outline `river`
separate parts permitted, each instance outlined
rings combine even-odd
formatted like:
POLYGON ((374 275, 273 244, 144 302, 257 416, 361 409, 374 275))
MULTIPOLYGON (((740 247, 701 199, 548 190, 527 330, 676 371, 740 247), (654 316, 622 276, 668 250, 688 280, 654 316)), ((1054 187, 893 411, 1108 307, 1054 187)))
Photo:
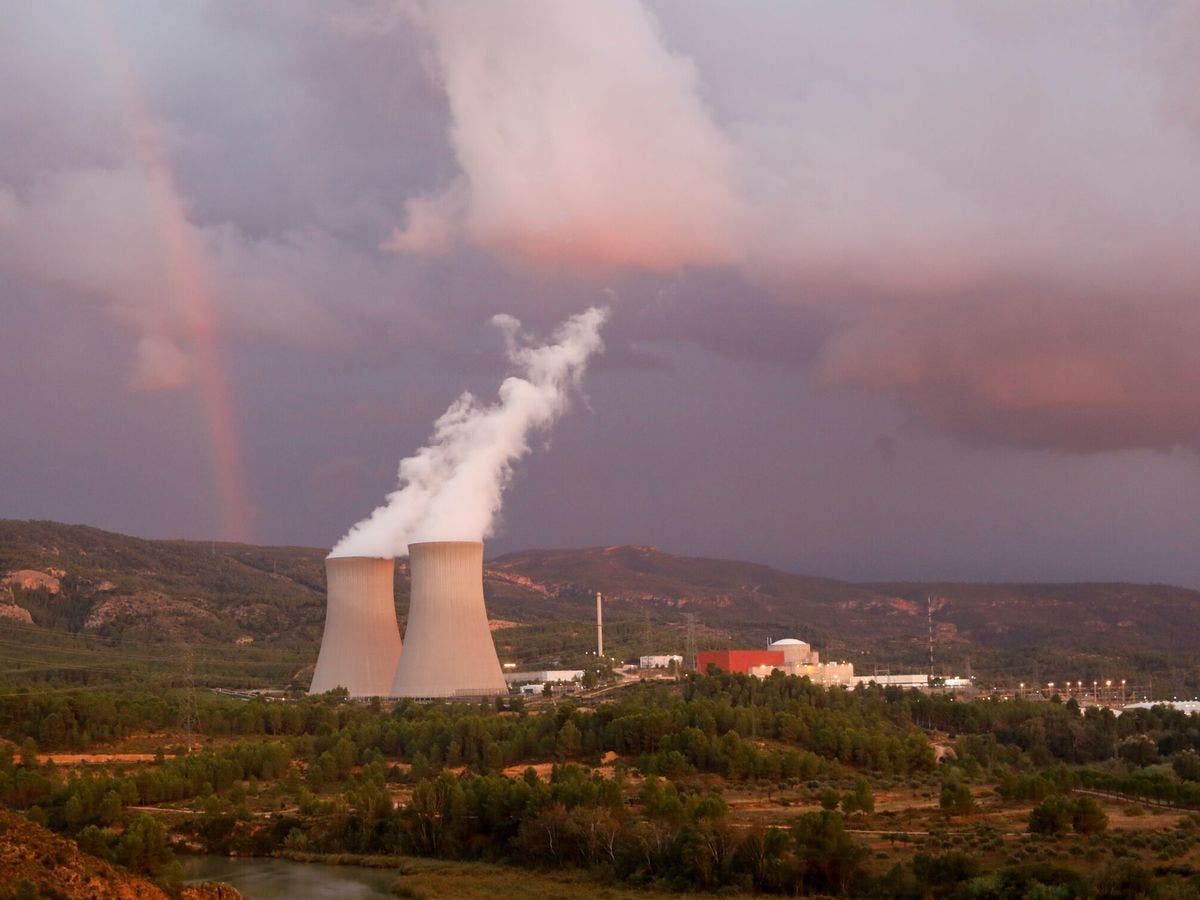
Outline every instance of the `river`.
POLYGON ((218 856, 181 856, 186 881, 221 881, 234 886, 249 900, 274 900, 278 898, 295 898, 299 900, 344 900, 380 900, 394 897, 389 888, 399 873, 394 870, 295 862, 290 860, 257 858, 230 858, 218 856))

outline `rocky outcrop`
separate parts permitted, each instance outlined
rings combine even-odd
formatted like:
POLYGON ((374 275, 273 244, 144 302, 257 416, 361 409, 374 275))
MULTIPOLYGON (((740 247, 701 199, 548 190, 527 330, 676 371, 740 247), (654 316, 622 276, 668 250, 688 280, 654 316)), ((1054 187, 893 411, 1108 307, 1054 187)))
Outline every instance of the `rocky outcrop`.
POLYGON ((29 611, 19 606, 11 604, 0 604, 0 619, 7 619, 27 624, 33 624, 32 616, 29 611))
POLYGON ((137 633, 152 634, 161 639, 177 640, 202 635, 218 639, 229 634, 229 624, 200 601, 189 598, 174 597, 158 592, 144 591, 107 597, 92 607, 83 625, 85 630, 130 631, 137 633))
POLYGON ((4 584, 16 589, 27 590, 45 589, 48 593, 56 595, 61 591, 61 579, 67 573, 60 569, 52 569, 47 572, 29 569, 24 569, 9 572, 0 580, 0 584, 4 584))
MULTIPOLYGON (((102 860, 82 852, 76 844, 58 836, 16 813, 0 810, 0 896, 75 897, 101 900, 167 900, 168 894, 151 882, 118 869, 102 860)), ((243 896, 235 889, 226 884, 205 884, 183 888, 181 895, 186 900, 237 900, 243 896)))

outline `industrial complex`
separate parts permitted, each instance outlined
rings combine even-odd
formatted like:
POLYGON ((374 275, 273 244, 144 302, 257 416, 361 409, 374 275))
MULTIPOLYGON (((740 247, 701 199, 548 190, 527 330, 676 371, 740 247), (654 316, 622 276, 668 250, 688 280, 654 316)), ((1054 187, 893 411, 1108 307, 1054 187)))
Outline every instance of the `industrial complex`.
MULTIPOLYGON (((547 685, 561 685, 583 679, 583 671, 574 669, 506 673, 500 664, 488 623, 483 590, 483 542, 473 541, 435 541, 409 544, 411 595, 406 633, 402 643, 394 607, 394 559, 351 556, 327 558, 327 610, 323 638, 309 693, 345 688, 351 697, 440 698, 475 698, 508 694, 512 689, 534 694, 547 685)), ((927 673, 856 675, 852 663, 823 661, 809 643, 793 638, 772 641, 765 649, 704 650, 695 654, 695 669, 702 674, 713 668, 765 678, 775 672, 806 677, 819 685, 852 687, 861 683, 927 688, 931 682, 927 673)), ((633 671, 664 670, 677 673, 687 666, 684 656, 677 654, 642 655, 633 671)), ((603 659, 602 595, 596 594, 597 659, 603 659)), ((948 679, 940 685, 951 690, 968 686, 967 679, 948 679)))
POLYGON ((853 664, 845 662, 822 662, 818 653, 806 642, 792 638, 773 641, 766 650, 733 650, 703 651, 697 654, 697 669, 701 672, 706 672, 710 664, 725 671, 738 672, 764 677, 776 670, 789 674, 807 676, 815 683, 826 685, 841 685, 852 684, 854 680, 853 664))
MULTIPOLYGON (((845 661, 833 662, 822 662, 818 653, 806 642, 793 638, 787 638, 773 641, 765 650, 716 650, 702 651, 697 654, 697 670, 706 673, 710 666, 725 671, 766 677, 776 671, 789 675, 804 676, 821 685, 853 687, 860 684, 872 684, 923 689, 931 686, 931 676, 921 671, 917 673, 856 675, 853 664, 845 661)), ((971 686, 971 681, 965 678, 951 677, 938 679, 938 686, 944 690, 962 690, 971 686)))

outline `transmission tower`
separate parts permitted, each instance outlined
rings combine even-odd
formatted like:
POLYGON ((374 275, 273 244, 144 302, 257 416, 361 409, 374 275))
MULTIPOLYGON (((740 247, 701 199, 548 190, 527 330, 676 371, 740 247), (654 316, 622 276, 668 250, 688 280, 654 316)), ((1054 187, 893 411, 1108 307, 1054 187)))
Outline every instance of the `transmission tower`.
POLYGON ((686 671, 696 671, 697 667, 697 648, 695 614, 690 612, 686 614, 686 637, 684 667, 686 671))

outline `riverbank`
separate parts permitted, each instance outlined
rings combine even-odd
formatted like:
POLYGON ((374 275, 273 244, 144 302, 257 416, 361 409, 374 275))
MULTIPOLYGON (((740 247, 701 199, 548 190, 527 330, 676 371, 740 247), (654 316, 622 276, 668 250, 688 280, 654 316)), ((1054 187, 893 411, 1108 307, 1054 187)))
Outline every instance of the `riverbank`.
POLYGON ((552 873, 534 872, 514 867, 478 862, 460 862, 401 856, 361 856, 349 854, 293 854, 288 858, 234 858, 206 856, 182 857, 186 881, 219 881, 234 886, 248 900, 269 900, 301 896, 315 900, 381 900, 398 897, 417 899, 451 897, 473 900, 575 900, 580 897, 601 900, 682 900, 706 898, 714 895, 666 893, 606 885, 577 870, 552 873))

